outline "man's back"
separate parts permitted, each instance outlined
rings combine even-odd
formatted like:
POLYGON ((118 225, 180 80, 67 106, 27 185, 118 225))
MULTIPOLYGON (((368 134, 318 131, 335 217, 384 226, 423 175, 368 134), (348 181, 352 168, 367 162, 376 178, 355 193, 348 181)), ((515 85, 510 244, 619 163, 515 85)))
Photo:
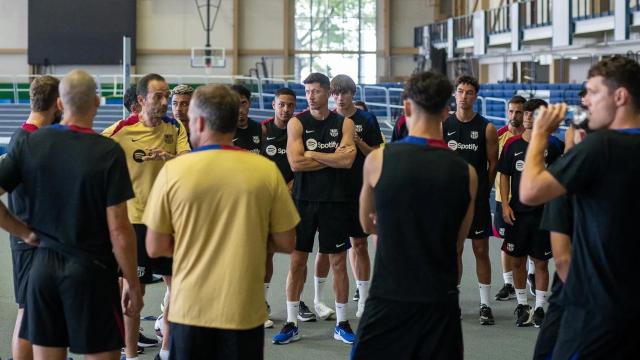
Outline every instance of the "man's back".
POLYGON ((267 318, 263 292, 268 233, 288 230, 296 224, 290 221, 298 219, 285 183, 276 165, 263 157, 235 147, 217 148, 197 149, 193 152, 168 162, 161 171, 150 195, 150 204, 145 213, 145 222, 152 230, 173 234, 175 240, 173 285, 170 320, 177 323, 225 329, 250 329, 262 324, 267 318), (247 309, 264 309, 264 311, 247 311, 247 309), (206 176, 188 176, 191 174, 206 174, 206 176))

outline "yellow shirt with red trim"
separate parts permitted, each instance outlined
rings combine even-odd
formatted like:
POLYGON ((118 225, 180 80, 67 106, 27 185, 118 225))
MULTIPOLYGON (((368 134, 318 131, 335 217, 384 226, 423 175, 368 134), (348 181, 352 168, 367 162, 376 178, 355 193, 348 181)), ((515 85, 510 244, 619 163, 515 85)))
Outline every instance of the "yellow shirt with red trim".
POLYGON ((120 144, 125 152, 126 160, 134 191, 135 197, 127 202, 128 215, 131 223, 138 224, 142 223, 142 218, 150 190, 157 175, 166 162, 162 160, 143 160, 142 158, 150 153, 154 149, 161 149, 170 154, 177 155, 190 151, 186 130, 180 121, 167 117, 163 117, 159 125, 152 127, 147 127, 136 115, 132 115, 126 119, 118 121, 102 132, 103 136, 109 137, 120 144))
MULTIPOLYGON (((505 145, 505 142, 515 135, 509 130, 508 124, 498 130, 499 149, 499 157, 505 145)), ((495 194, 495 198, 496 202, 501 202, 500 185, 500 174, 497 174, 495 181, 495 187, 496 191, 495 194)))
POLYGON ((300 219, 286 184, 275 163, 259 155, 234 147, 224 147, 220 149, 199 149, 168 162, 159 173, 151 192, 143 220, 149 229, 159 233, 173 234, 174 242, 170 321, 191 326, 238 330, 252 329, 263 324, 267 319, 263 285, 267 252, 267 238, 269 233, 282 232, 295 228, 300 219))

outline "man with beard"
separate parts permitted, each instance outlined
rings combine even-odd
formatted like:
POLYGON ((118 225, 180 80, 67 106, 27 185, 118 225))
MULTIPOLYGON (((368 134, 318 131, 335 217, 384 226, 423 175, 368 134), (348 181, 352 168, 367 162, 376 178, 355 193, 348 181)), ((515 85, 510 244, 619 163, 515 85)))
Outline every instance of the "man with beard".
POLYGON ((234 85, 230 88, 240 96, 240 105, 238 123, 234 139, 233 140, 234 145, 255 153, 260 153, 263 133, 260 124, 254 121, 248 117, 251 103, 251 93, 247 88, 242 85, 234 85))

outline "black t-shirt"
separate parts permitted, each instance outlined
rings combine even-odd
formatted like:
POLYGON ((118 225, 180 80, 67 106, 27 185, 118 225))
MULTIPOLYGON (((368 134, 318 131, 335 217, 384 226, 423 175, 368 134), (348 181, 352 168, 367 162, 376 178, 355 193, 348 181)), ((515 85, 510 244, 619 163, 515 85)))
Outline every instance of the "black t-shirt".
MULTIPOLYGON (((355 113, 350 117, 354 123, 357 135, 369 146, 378 146, 383 143, 383 141, 379 125, 376 117, 372 114, 359 109, 357 109, 355 113)), ((363 168, 365 157, 363 153, 358 149, 348 178, 352 198, 357 200, 361 191, 363 175, 363 168)))
MULTIPOLYGON (((29 206, 27 198, 22 185, 18 185, 13 191, 8 194, 8 205, 11 212, 19 219, 26 223, 30 223, 29 218, 29 206)), ((33 125, 25 123, 13 134, 7 148, 7 152, 10 152, 13 146, 22 141, 31 133, 39 129, 33 125)), ((11 248, 15 250, 32 249, 33 247, 27 244, 20 238, 10 233, 10 240, 11 248)))
POLYGON ((462 156, 462 158, 475 168, 478 178, 478 192, 477 201, 486 201, 485 197, 488 199, 491 184, 489 182, 486 136, 486 129, 489 123, 486 119, 477 113, 472 120, 468 122, 462 122, 458 120, 455 113, 452 113, 443 124, 443 137, 449 148, 462 156))
POLYGON ((115 266, 107 220, 106 209, 110 206, 122 203, 134 197, 123 149, 112 140, 99 135, 89 129, 72 126, 52 125, 31 134, 13 147, 8 155, 0 164, 0 186, 7 191, 12 191, 21 184, 27 197, 30 222, 28 226, 33 229, 40 239, 42 247, 48 247, 47 243, 55 242, 82 252, 115 266))
POLYGON ((246 150, 256 153, 260 153, 262 137, 262 129, 260 124, 256 122, 251 119, 248 119, 248 125, 246 129, 238 128, 237 127, 235 137, 233 140, 233 144, 246 150))
MULTIPOLYGON (((327 167, 321 170, 313 171, 295 172, 294 179, 294 198, 307 201, 347 201, 351 200, 346 180, 349 170, 327 167)), ((315 120, 309 110, 296 115, 303 127, 302 136, 305 151, 312 151, 326 153, 334 153, 339 146, 343 135, 343 130, 344 117, 331 111, 325 120, 315 120)))
POLYGON ((568 277, 563 292, 563 304, 592 310, 597 322, 614 326, 619 322, 630 324, 640 320, 636 300, 640 294, 637 285, 638 273, 634 266, 640 253, 640 243, 638 239, 638 222, 640 218, 640 193, 636 190, 640 181, 640 162, 637 157, 640 152, 640 129, 602 130, 592 133, 549 167, 550 173, 564 186, 571 198, 574 218, 572 258, 568 277))
POLYGON ((261 154, 271 160, 275 162, 287 183, 293 180, 293 173, 287 158, 286 150, 287 144, 287 128, 281 129, 275 124, 274 118, 270 118, 262 123, 266 129, 266 135, 262 143, 261 154))
MULTIPOLYGON (((551 201, 544 205, 544 209, 540 227, 542 230, 560 233, 568 235, 570 240, 572 239, 573 225, 573 217, 570 199, 569 195, 564 195, 551 201)), ((563 287, 563 283, 555 272, 551 289, 552 295, 549 299, 549 303, 560 303, 559 299, 560 299, 563 287)))
MULTIPOLYGON (((510 177, 511 200, 508 205, 516 212, 524 212, 538 210, 542 210, 542 206, 533 207, 525 205, 520 202, 519 191, 521 177, 525 164, 525 158, 529 142, 523 139, 522 134, 511 138, 506 142, 500 156, 498 167, 499 172, 510 177)), ((554 136, 550 136, 548 146, 545 152, 545 164, 548 165, 553 163, 557 158, 561 156, 564 148, 563 143, 554 136)))
POLYGON ((382 172, 374 190, 378 235, 378 246, 375 259, 373 279, 370 292, 372 296, 402 301, 431 302, 457 301, 457 280, 456 243, 459 230, 469 205, 469 172, 467 163, 447 148, 445 142, 409 136, 398 142, 386 145, 383 151, 382 172))

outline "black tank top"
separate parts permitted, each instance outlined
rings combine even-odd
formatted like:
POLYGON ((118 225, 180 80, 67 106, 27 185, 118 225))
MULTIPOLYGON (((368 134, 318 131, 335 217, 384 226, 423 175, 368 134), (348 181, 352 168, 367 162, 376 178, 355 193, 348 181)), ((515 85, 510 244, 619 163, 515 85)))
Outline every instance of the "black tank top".
POLYGON ((443 137, 449 148, 461 155, 464 160, 475 168, 478 178, 478 199, 481 198, 480 194, 488 194, 490 185, 488 183, 488 163, 486 145, 486 128, 489 123, 485 118, 478 114, 469 122, 463 122, 459 121, 454 113, 450 115, 443 124, 443 137))
MULTIPOLYGON (((345 183, 347 170, 328 167, 317 171, 296 172, 294 182, 294 197, 299 200, 312 201, 345 201, 349 200, 348 188, 345 183)), ((303 128, 302 137, 305 151, 311 151, 327 153, 334 153, 338 147, 342 139, 342 132, 344 117, 331 111, 325 120, 316 120, 308 110, 296 116, 301 123, 303 128)))
POLYGON ((248 118, 248 127, 244 129, 238 128, 236 129, 236 133, 233 142, 234 145, 255 153, 259 153, 261 148, 261 142, 262 132, 261 125, 254 121, 248 118))
POLYGON ((275 162, 287 183, 293 179, 293 173, 289 164, 286 153, 287 139, 287 129, 280 129, 275 123, 274 119, 272 118, 262 123, 264 124, 266 129, 266 135, 262 143, 261 154, 271 160, 275 162))
POLYGON ((383 151, 383 163, 380 178, 374 190, 379 240, 370 295, 394 300, 428 302, 457 301, 457 280, 456 249, 457 235, 470 201, 468 167, 464 160, 447 149, 444 142, 410 136, 398 142, 386 145, 383 151))

